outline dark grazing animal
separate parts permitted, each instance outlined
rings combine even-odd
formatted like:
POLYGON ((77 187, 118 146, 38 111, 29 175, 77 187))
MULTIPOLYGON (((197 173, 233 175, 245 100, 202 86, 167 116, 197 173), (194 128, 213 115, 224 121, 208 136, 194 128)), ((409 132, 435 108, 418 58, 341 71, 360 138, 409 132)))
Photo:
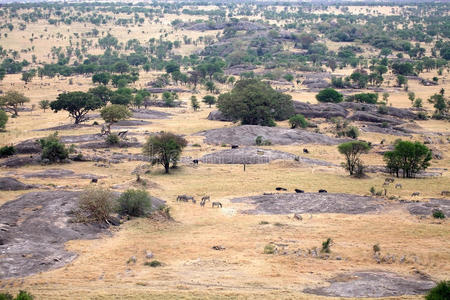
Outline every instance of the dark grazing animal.
POLYGON ((210 196, 204 196, 201 198, 201 201, 207 202, 205 201, 210 201, 210 196))
POLYGON ((295 192, 298 193, 304 193, 304 191, 299 189, 295 189, 295 192))
POLYGON ((307 148, 303 148, 303 153, 309 153, 309 150, 307 148))
POLYGON ((98 181, 98 179, 96 178, 92 178, 91 181, 91 183, 97 183, 98 181))
POLYGON ((317 192, 322 193, 327 193, 327 190, 321 189, 317 192))
POLYGON ((276 187, 276 190, 279 191, 287 191, 287 189, 282 187, 276 187))
POLYGON ((205 202, 207 202, 202 199, 200 203, 200 206, 203 207, 205 206, 205 202))
POLYGON ((212 206, 213 208, 217 206, 218 207, 222 208, 222 204, 219 202, 212 202, 212 206))
POLYGON ((418 196, 421 194, 419 192, 414 192, 410 195, 413 196, 411 197, 418 196))
POLYGON ((194 159, 193 162, 194 165, 198 165, 199 161, 198 159, 194 159))
POLYGON ((396 190, 398 188, 402 188, 402 184, 396 184, 395 186, 396 190))
POLYGON ((239 145, 231 145, 231 149, 235 149, 239 148, 239 145))

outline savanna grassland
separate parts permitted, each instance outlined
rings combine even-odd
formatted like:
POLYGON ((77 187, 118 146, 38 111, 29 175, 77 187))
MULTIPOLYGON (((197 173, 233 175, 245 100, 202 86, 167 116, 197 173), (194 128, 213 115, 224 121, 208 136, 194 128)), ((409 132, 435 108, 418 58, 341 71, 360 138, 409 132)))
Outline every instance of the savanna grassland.
MULTIPOLYGON (((26 190, 0 190, 0 205, 5 205, 26 194, 84 190, 92 186, 122 193, 129 189, 141 189, 166 202, 165 213, 154 212, 142 217, 122 217, 120 226, 110 226, 94 239, 74 238, 64 243, 64 249, 77 255, 59 267, 53 266, 60 258, 26 276, 10 276, 0 269, 0 293, 26 290, 39 299, 333 299, 368 296, 389 299, 422 299, 429 288, 420 289, 420 280, 436 283, 450 278, 450 229, 448 218, 433 218, 435 210, 449 213, 450 167, 450 84, 449 80, 450 40, 449 3, 420 2, 355 4, 211 2, 200 2, 100 2, 4 4, 0 8, 0 104, 8 118, 3 130, 0 125, 0 147, 15 146, 17 153, 0 158, 0 177, 14 178, 31 187, 26 190), (261 151, 278 150, 298 157, 256 164, 215 164, 202 162, 202 156, 232 148, 222 135, 209 144, 200 132, 242 126, 245 121, 214 117, 230 91, 244 81, 268 83, 277 94, 293 100, 288 115, 273 118, 275 128, 291 128, 289 118, 294 114, 304 114, 309 125, 291 130, 304 132, 306 137, 329 138, 333 142, 310 142, 275 143, 277 136, 264 136, 268 144, 255 145, 238 144, 239 148, 257 146, 261 151), (385 167, 384 153, 393 149, 399 140, 423 143, 431 151, 429 165, 411 178, 395 177, 393 184, 386 184, 386 178, 394 178, 385 167), (392 294, 372 295, 371 284, 358 286, 352 295, 312 291, 334 282, 352 282, 361 271, 388 274, 419 281, 412 291, 402 286, 392 294), (187 140, 176 165, 167 175, 162 166, 141 157, 145 141, 162 132, 171 132, 187 140), (232 199, 267 194, 276 203, 278 194, 292 193, 299 188, 312 200, 310 206, 300 207, 301 221, 293 213, 263 212, 257 203, 232 199), (106 100, 86 112, 85 119, 77 125, 66 109, 55 109, 53 102, 76 91, 97 102, 93 89, 101 87, 106 100), (341 194, 364 196, 375 204, 373 211, 363 212, 333 210, 333 200, 325 212, 318 201, 320 189, 326 189, 328 195, 341 194), (43 159, 41 151, 20 151, 23 141, 31 143, 56 132, 67 148, 72 148, 69 157, 56 162, 43 159), (345 159, 338 149, 339 139, 369 143, 371 149, 359 156, 365 167, 364 177, 356 178, 340 165, 345 159), (117 143, 106 144, 107 135, 100 135, 104 122, 100 110, 111 105, 123 105, 134 114, 111 124, 111 133, 127 132, 117 143), (322 102, 317 95, 329 87, 341 95, 341 101, 322 102), (26 98, 15 107, 6 103, 9 91, 17 91, 26 98), (68 171, 68 176, 33 176, 34 172, 47 172, 56 169, 68 171), (177 201, 177 195, 193 195, 198 203, 177 201), (157 259, 162 265, 154 268, 143 263, 157 259), (332 238, 330 252, 323 250, 323 242, 332 238), (212 199, 203 207, 198 204, 205 194, 212 199), (203 102, 205 96, 214 96, 214 103, 203 102), (221 202, 222 208, 211 208, 212 202, 221 202), (316 160, 311 163, 302 163, 301 157, 316 160), (356 137, 346 133, 355 126, 356 137), (198 100, 198 107, 193 105, 192 95, 198 100), (155 258, 145 258, 149 250, 155 258)), ((0 235, 0 267, 11 266, 12 254, 36 260, 27 248, 27 238, 0 235), (11 254, 7 244, 15 239, 23 251, 11 254)), ((21 209, 17 227, 25 221, 27 214, 42 209, 38 197, 32 206, 21 209)), ((74 220, 52 224, 63 229, 74 220)), ((247 124, 266 128, 257 122, 247 124)))

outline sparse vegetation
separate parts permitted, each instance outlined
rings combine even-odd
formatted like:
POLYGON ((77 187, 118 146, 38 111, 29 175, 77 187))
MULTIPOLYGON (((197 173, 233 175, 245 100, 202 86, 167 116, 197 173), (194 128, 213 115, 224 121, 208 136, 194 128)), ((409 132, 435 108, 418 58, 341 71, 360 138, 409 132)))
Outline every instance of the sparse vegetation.
POLYGON ((47 160, 51 163, 60 162, 68 158, 69 152, 66 148, 64 144, 59 140, 58 136, 58 132, 53 132, 55 133, 51 134, 46 138, 44 138, 39 141, 42 149, 41 158, 43 160, 47 160))
POLYGON ((110 190, 98 187, 89 187, 83 191, 79 201, 79 208, 76 214, 76 218, 78 222, 82 222, 86 223, 91 222, 108 222, 111 213, 115 210, 116 204, 116 199, 114 195, 110 190))
POLYGON ((149 194, 144 190, 133 190, 131 189, 126 191, 119 197, 118 202, 119 203, 118 210, 120 214, 132 216, 136 217, 140 217, 146 215, 151 207, 151 200, 149 194))

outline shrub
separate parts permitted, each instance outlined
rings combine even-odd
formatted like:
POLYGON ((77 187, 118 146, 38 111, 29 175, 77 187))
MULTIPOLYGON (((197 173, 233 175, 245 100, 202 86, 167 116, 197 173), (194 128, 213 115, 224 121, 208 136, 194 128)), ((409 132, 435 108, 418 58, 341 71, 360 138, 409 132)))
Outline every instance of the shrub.
POLYGON ((117 145, 120 141, 120 139, 118 135, 116 134, 109 134, 106 138, 106 143, 110 145, 117 145))
POLYGON ((0 300, 33 300, 34 298, 31 294, 25 291, 20 291, 15 298, 9 293, 0 293, 0 300))
POLYGON ((381 251, 379 244, 375 244, 374 246, 373 244, 373 252, 376 253, 381 251))
POLYGON ((343 95, 332 88, 326 88, 322 90, 316 95, 316 99, 320 102, 330 102, 337 103, 342 102, 343 99, 343 95))
POLYGON ((119 208, 118 209, 120 214, 126 214, 132 216, 139 217, 145 215, 151 207, 151 200, 149 194, 144 190, 137 190, 129 189, 120 196, 118 200, 119 204, 119 208))
POLYGON ((327 238, 327 240, 322 243, 322 247, 321 252, 328 253, 330 253, 331 252, 332 240, 331 238, 327 238))
POLYGON ((274 254, 276 250, 275 246, 271 244, 267 244, 264 248, 264 254, 274 254))
POLYGON ((8 117, 5 111, 4 111, 0 109, 0 131, 4 130, 6 126, 7 120, 8 122, 8 117))
POLYGON ((97 187, 89 187, 81 195, 79 203, 78 218, 77 218, 79 222, 105 222, 108 220, 109 216, 114 210, 115 204, 116 204, 114 195, 110 190, 97 187))
POLYGON ((47 137, 40 140, 40 144, 42 149, 41 159, 47 159, 51 162, 55 162, 63 160, 67 158, 69 153, 64 144, 60 142, 57 131, 47 137))
POLYGON ((145 266, 156 267, 162 266, 162 263, 156 260, 154 260, 150 262, 145 262, 144 264, 145 266))
POLYGON ((259 146, 262 144, 263 138, 262 136, 257 136, 257 138, 255 140, 255 144, 259 146))
POLYGON ((15 147, 11 145, 12 146, 4 146, 0 148, 0 158, 1 158, 14 155, 16 153, 16 149, 15 147))
POLYGON ((270 223, 267 221, 261 221, 260 220, 259 225, 267 225, 270 223))
POLYGON ((361 93, 353 95, 347 97, 346 100, 346 101, 351 102, 358 102, 363 103, 376 104, 378 100, 378 94, 374 93, 361 93))
POLYGON ((302 114, 298 114, 293 116, 289 119, 289 123, 292 129, 293 128, 298 128, 296 127, 306 128, 308 125, 308 123, 304 116, 302 114))
POLYGON ((450 299, 450 281, 441 281, 433 288, 429 291, 425 298, 427 300, 445 300, 450 299))
POLYGON ((372 194, 373 196, 376 192, 375 188, 372 186, 370 189, 371 196, 372 194))
POLYGON ((387 114, 388 112, 388 107, 385 105, 382 105, 378 106, 377 112, 381 114, 387 114))
POLYGON ((442 210, 436 209, 432 212, 434 213, 432 214, 434 218, 440 219, 444 219, 445 217, 445 216, 442 210))
POLYGON ((345 131, 345 135, 348 137, 353 138, 351 139, 356 139, 359 135, 359 131, 357 127, 351 126, 345 131))
POLYGON ((426 112, 421 111, 417 113, 417 115, 418 119, 423 120, 428 120, 429 117, 428 116, 426 112))

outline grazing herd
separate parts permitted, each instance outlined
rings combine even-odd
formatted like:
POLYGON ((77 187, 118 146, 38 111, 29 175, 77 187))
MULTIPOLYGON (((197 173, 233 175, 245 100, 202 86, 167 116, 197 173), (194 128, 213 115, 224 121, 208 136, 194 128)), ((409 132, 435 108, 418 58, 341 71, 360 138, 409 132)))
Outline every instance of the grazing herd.
MULTIPOLYGON (((176 199, 177 202, 189 202, 190 199, 194 205, 195 203, 196 205, 196 201, 194 197, 183 194, 184 195, 178 195, 176 199)), ((204 207, 207 201, 210 202, 210 196, 204 196, 201 198, 200 205, 202 207, 204 207)), ((212 207, 218 207, 222 208, 222 204, 219 202, 212 202, 212 207)))

